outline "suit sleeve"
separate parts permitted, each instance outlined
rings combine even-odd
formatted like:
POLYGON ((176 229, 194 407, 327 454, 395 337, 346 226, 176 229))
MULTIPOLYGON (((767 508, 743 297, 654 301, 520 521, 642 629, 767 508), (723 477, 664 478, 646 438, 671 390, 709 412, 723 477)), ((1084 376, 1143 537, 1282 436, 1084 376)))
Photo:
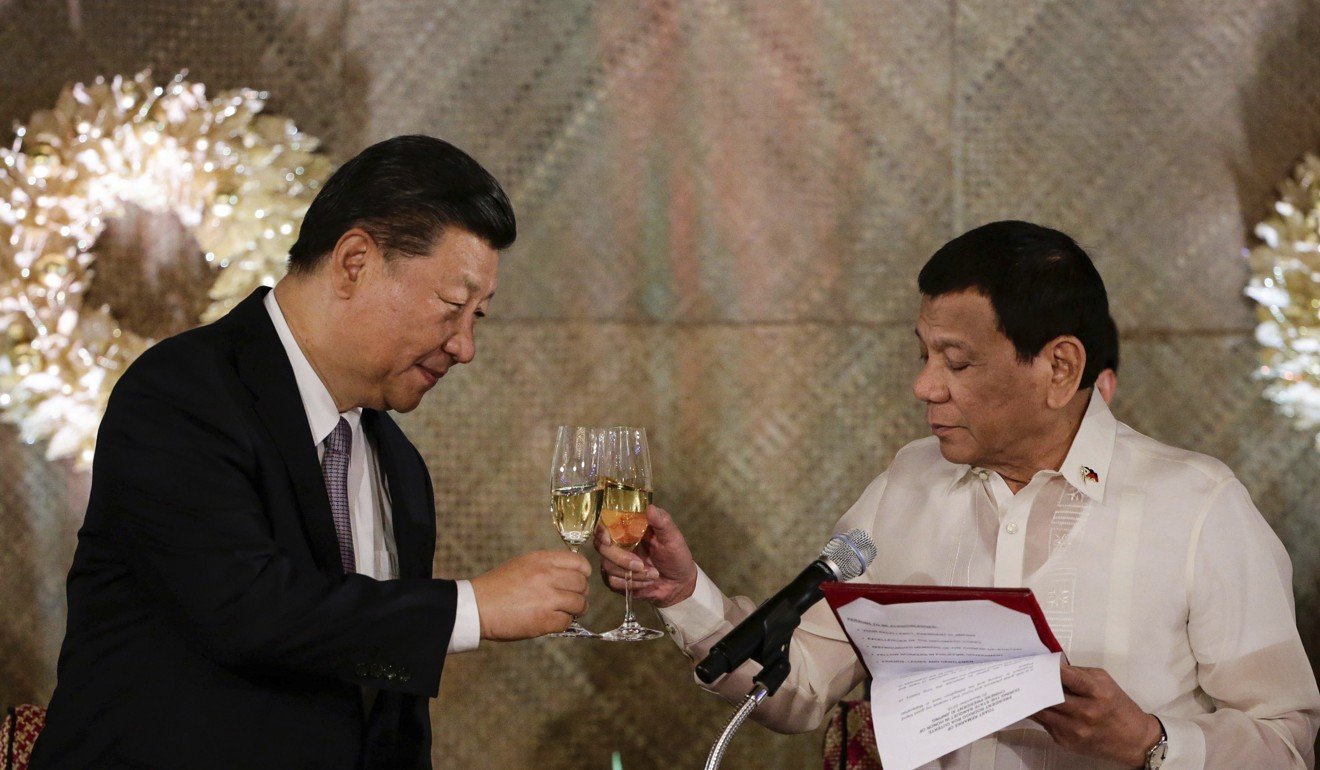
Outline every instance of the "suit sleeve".
POLYGON ((226 392, 222 373, 207 370, 207 362, 170 354, 168 341, 144 355, 115 388, 99 433, 86 535, 103 540, 161 612, 198 651, 222 665, 273 674, 327 678, 425 696, 436 695, 455 612, 455 584, 448 580, 412 579, 379 582, 360 575, 324 574, 281 550, 271 522, 301 522, 293 503, 263 500, 260 474, 272 472, 256 460, 256 444, 266 438, 254 432, 253 420, 243 418, 235 392, 226 392))

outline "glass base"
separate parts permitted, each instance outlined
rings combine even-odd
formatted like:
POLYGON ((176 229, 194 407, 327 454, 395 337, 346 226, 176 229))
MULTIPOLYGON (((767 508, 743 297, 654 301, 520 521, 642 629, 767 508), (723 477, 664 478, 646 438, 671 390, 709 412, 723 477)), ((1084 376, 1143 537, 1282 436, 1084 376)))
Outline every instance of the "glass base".
POLYGON ((626 623, 611 631, 602 633, 598 635, 600 639, 613 642, 632 642, 649 640, 659 638, 665 634, 661 631, 644 627, 634 621, 630 623, 626 623))
POLYGON ((547 634, 547 636, 554 637, 577 638, 599 638, 601 635, 584 628, 575 619, 568 628, 561 632, 547 634))

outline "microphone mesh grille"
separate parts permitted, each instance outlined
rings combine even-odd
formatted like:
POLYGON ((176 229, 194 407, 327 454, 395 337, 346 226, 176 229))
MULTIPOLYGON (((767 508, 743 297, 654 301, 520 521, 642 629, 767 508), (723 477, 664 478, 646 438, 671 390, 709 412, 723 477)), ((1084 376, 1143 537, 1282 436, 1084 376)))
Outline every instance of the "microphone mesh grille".
POLYGON ((877 556, 877 549, 870 535, 861 529, 856 528, 844 533, 837 534, 831 538, 821 553, 821 558, 831 561, 839 570, 841 580, 849 580, 860 576, 877 556))

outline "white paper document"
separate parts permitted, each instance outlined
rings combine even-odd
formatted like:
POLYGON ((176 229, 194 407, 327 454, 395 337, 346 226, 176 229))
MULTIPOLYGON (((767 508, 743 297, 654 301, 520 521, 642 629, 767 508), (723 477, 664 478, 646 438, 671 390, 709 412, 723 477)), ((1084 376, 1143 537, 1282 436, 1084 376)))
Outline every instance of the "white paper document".
POLYGON ((924 602, 883 605, 867 599, 858 599, 838 609, 838 615, 872 675, 871 708, 880 757, 886 770, 911 770, 1062 701, 1059 653, 1050 652, 1040 639, 1030 616, 987 600, 924 602))

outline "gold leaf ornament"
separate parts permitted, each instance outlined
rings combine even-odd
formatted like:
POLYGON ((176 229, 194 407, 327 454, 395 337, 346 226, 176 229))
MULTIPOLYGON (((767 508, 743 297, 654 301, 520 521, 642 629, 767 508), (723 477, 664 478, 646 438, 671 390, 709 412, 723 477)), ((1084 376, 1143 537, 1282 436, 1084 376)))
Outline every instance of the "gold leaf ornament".
MULTIPOLYGON (((1264 395, 1300 429, 1309 432, 1320 431, 1320 156, 1309 152, 1295 169, 1293 175, 1280 185, 1280 196, 1269 217, 1257 225, 1254 233, 1261 242, 1246 254, 1252 271, 1245 293, 1257 303, 1258 324, 1254 333, 1261 349, 1256 377, 1266 382, 1264 395)), ((1320 450, 1320 434, 1316 435, 1316 446, 1320 450)))
POLYGON ((47 441, 48 459, 72 457, 80 468, 91 466, 96 432, 112 387, 126 367, 154 341, 122 327, 107 306, 83 302, 97 278, 95 246, 110 221, 122 216, 130 205, 148 213, 174 215, 200 247, 210 268, 211 281, 199 323, 218 319, 259 285, 273 285, 282 275, 300 221, 330 169, 329 161, 317 152, 318 140, 299 131, 290 119, 262 113, 268 95, 246 88, 208 96, 203 84, 188 82, 183 74, 159 85, 148 72, 67 85, 51 109, 38 112, 17 129, 13 145, 0 148, 0 328, 7 330, 0 352, 0 419, 17 425, 24 442, 47 441))

